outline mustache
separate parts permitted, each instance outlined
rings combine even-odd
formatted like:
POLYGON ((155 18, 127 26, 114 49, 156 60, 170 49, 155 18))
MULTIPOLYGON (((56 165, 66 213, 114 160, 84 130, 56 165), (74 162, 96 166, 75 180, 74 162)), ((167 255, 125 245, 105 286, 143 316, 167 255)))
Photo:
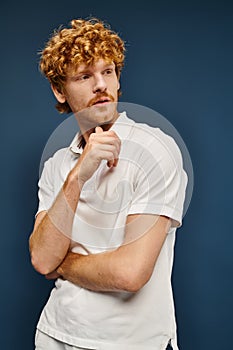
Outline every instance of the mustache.
POLYGON ((101 94, 95 97, 89 101, 88 106, 89 107, 90 107, 100 100, 102 98, 106 98, 110 100, 110 102, 114 102, 114 97, 110 94, 109 94, 103 93, 105 94, 101 94))

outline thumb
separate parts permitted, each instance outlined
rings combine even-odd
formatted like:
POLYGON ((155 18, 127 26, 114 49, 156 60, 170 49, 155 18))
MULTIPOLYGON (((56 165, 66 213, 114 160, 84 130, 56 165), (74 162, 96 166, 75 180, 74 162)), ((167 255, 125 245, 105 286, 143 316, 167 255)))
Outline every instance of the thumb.
POLYGON ((95 129, 95 133, 102 133, 103 131, 103 129, 99 126, 98 125, 95 129))

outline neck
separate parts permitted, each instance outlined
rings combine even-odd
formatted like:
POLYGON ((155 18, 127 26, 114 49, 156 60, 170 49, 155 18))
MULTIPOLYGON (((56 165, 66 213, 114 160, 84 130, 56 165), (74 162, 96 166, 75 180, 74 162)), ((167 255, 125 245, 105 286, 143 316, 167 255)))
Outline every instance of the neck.
MULTIPOLYGON (((84 148, 86 144, 88 141, 90 135, 95 132, 95 127, 91 128, 87 131, 86 130, 80 122, 79 125, 82 136, 82 138, 80 142, 79 146, 81 146, 84 148)), ((97 125, 95 126, 100 126, 103 130, 104 131, 108 131, 112 126, 118 118, 119 117, 119 113, 116 111, 113 118, 110 123, 106 123, 97 125)))

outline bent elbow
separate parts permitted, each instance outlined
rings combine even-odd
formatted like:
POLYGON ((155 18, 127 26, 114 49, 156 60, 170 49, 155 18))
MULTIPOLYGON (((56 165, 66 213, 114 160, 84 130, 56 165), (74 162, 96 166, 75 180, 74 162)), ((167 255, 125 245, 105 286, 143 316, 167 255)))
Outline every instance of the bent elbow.
POLYGON ((127 284, 124 285, 123 288, 124 291, 132 293, 136 293, 140 291, 139 290, 144 286, 144 284, 138 283, 138 282, 134 280, 135 281, 128 281, 127 284))
POLYGON ((29 243, 29 249, 30 253, 31 263, 34 269, 39 273, 43 275, 47 275, 49 273, 55 269, 52 270, 48 265, 47 265, 45 260, 38 252, 34 247, 34 250, 30 241, 29 243))
POLYGON ((29 239, 29 250, 30 254, 31 264, 35 270, 39 273, 43 275, 47 274, 46 273, 44 270, 44 268, 43 264, 40 263, 40 259, 39 259, 37 254, 36 253, 35 249, 33 247, 33 241, 31 236, 29 239))
POLYGON ((31 263, 34 269, 39 273, 43 275, 46 275, 51 272, 45 265, 41 260, 41 259, 38 258, 36 254, 35 255, 33 251, 31 253, 31 263))
POLYGON ((58 262, 56 266, 55 264, 49 257, 48 253, 42 253, 40 249, 39 249, 35 246, 33 241, 32 236, 29 239, 29 249, 31 261, 31 263, 34 269, 39 273, 43 275, 46 275, 50 273, 55 270, 58 264, 58 262))
POLYGON ((127 286, 127 291, 129 292, 136 293, 138 292, 145 286, 149 279, 147 280, 143 279, 145 278, 140 278, 139 276, 135 276, 135 278, 130 278, 128 283, 127 286))
POLYGON ((127 270, 121 273, 119 277, 120 285, 122 286, 120 286, 122 290, 127 292, 136 293, 140 291, 146 284, 150 279, 151 275, 152 274, 144 273, 146 272, 143 273, 134 269, 127 269, 127 270))

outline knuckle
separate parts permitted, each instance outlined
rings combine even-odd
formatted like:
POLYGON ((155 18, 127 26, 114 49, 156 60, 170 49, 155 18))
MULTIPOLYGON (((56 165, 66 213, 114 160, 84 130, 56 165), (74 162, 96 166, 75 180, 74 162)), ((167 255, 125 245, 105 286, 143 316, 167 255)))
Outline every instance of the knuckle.
POLYGON ((121 147, 121 140, 119 138, 117 141, 116 139, 116 143, 119 148, 121 147))
POLYGON ((114 159, 114 155, 113 152, 109 151, 107 154, 107 160, 113 160, 114 159))
POLYGON ((114 130, 110 130, 109 133, 109 135, 115 139, 119 139, 119 138, 115 131, 114 130))
POLYGON ((95 137, 95 134, 93 133, 91 133, 89 137, 89 141, 93 141, 95 137))

